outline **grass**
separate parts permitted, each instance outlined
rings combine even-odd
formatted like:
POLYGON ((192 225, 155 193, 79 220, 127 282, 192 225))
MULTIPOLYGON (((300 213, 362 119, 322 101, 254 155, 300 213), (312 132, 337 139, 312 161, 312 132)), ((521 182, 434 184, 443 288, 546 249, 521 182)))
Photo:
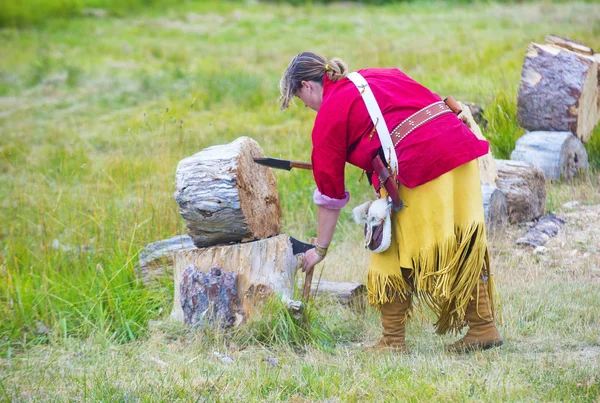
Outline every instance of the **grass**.
MULTIPOLYGON (((240 337, 196 333, 169 325, 149 326, 168 317, 173 292, 168 283, 161 289, 145 289, 135 278, 134 263, 145 244, 186 232, 172 197, 177 162, 208 146, 248 135, 257 140, 269 156, 309 160, 312 112, 298 107, 281 114, 277 102, 279 77, 293 54, 308 49, 346 59, 352 68, 397 66, 438 93, 482 104, 489 123, 485 132, 497 157, 507 158, 521 132, 513 117, 525 46, 554 32, 600 49, 600 7, 596 4, 577 3, 473 4, 467 6, 412 3, 380 7, 345 4, 294 6, 280 4, 217 2, 185 2, 176 6, 164 5, 109 16, 47 19, 43 24, 0 30, 0 211, 0 395, 10 400, 218 400, 365 401, 384 396, 389 400, 561 400, 592 401, 598 398, 598 296, 594 274, 598 264, 595 240, 565 240, 566 248, 592 254, 590 259, 549 259, 525 253, 515 254, 510 240, 524 229, 515 227, 502 239, 492 241, 505 319, 502 331, 508 342, 502 350, 464 357, 442 354, 442 340, 431 334, 431 320, 411 322, 408 342, 414 353, 405 357, 370 355, 361 346, 375 341, 380 330, 377 315, 371 311, 358 315, 318 303, 306 324, 295 323, 274 305, 240 337), (213 351, 231 354, 234 364, 222 363, 213 351), (277 358, 281 366, 273 367, 266 357, 277 358)), ((315 209, 311 199, 313 180, 305 171, 276 172, 282 203, 284 231, 304 240, 315 235, 315 209)), ((331 254, 322 267, 324 279, 364 281, 368 255, 358 247, 360 235, 347 210, 342 213, 331 254)), ((597 171, 574 183, 549 185, 548 209, 560 211, 565 201, 600 204, 597 171)), ((346 183, 355 204, 372 193, 357 169, 348 167, 346 183)), ((591 162, 598 168, 600 138, 598 132, 587 145, 591 162)))

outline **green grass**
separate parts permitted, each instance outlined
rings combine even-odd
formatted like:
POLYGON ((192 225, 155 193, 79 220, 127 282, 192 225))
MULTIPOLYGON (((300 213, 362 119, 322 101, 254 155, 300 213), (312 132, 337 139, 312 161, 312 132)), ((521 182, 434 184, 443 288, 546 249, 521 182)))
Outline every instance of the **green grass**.
MULTIPOLYGON (((508 158, 521 131, 513 118, 525 46, 554 32, 600 49, 600 7, 593 3, 550 3, 445 5, 426 3, 394 4, 382 7, 347 4, 293 6, 281 4, 218 2, 165 3, 133 12, 110 12, 107 18, 44 18, 43 24, 0 29, 0 276, 0 395, 13 400, 57 399, 128 400, 258 400, 271 399, 308 401, 338 398, 344 401, 374 400, 384 392, 391 400, 593 400, 598 397, 597 358, 598 298, 590 278, 530 256, 519 261, 511 255, 512 246, 493 243, 506 321, 502 330, 510 343, 502 351, 463 358, 441 354, 441 340, 430 334, 430 321, 411 323, 409 344, 415 353, 409 357, 371 356, 360 347, 376 340, 379 331, 377 315, 369 312, 361 316, 318 304, 308 322, 297 324, 275 307, 255 322, 241 341, 232 336, 197 334, 181 329, 149 329, 149 322, 167 318, 174 290, 167 280, 161 289, 146 289, 136 280, 134 266, 140 250, 148 243, 186 232, 173 198, 175 169, 180 160, 208 146, 248 135, 259 142, 267 155, 303 160, 310 159, 310 133, 314 114, 297 106, 282 114, 278 108, 278 80, 293 54, 306 49, 344 58, 353 70, 365 67, 398 67, 436 92, 483 105, 489 123, 485 132, 497 157, 508 158), (237 364, 227 366, 212 355, 213 350, 231 349, 237 364), (272 368, 262 360, 267 354, 277 354, 282 368, 272 368), (552 274, 564 270, 572 277, 568 288, 552 274), (534 287, 533 299, 523 299, 524 292, 534 287)), ((296 170, 276 173, 282 202, 284 231, 304 240, 315 235, 315 210, 311 197, 314 184, 310 173, 296 170)), ((347 210, 343 211, 332 249, 322 268, 325 279, 365 281, 367 256, 359 246, 360 235, 347 210)), ((548 207, 553 211, 569 200, 599 203, 597 171, 572 184, 550 184, 548 207)), ((346 183, 356 205, 372 193, 356 168, 348 167, 346 183)), ((599 129, 587 146, 592 165, 600 166, 599 129)), ((25 10, 29 23, 39 20, 35 13, 25 10)), ((39 15, 52 3, 40 2, 39 15)))

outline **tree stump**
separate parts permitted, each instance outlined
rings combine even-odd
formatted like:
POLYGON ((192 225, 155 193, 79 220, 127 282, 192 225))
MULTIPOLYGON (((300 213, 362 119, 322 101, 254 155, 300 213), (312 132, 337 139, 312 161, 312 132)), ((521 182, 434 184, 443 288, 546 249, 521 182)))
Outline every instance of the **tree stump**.
POLYGON ((510 223, 517 223, 531 221, 543 215, 545 211, 546 195, 546 186, 544 173, 541 169, 525 162, 508 160, 496 160, 496 165, 498 169, 498 179, 495 184, 506 196, 508 219, 510 223))
POLYGON ((217 266, 212 267, 208 272, 204 273, 196 269, 194 265, 189 265, 182 274, 180 287, 181 303, 184 324, 203 327, 217 327, 224 329, 231 327, 241 322, 243 318, 238 300, 237 285, 238 274, 226 271, 217 266))
POLYGON ((539 132, 528 132, 517 140, 516 146, 511 155, 511 159, 529 163, 542 169, 547 179, 554 180, 570 180, 584 170, 588 168, 588 156, 584 146, 580 139, 576 137, 570 132, 539 132))
POLYGON ((588 140, 598 120, 598 65, 593 56, 579 53, 557 46, 531 43, 527 48, 522 72, 517 105, 517 118, 521 126, 530 131, 570 131, 584 142, 588 140))
POLYGON ((158 279, 165 278, 172 278, 173 274, 173 255, 176 250, 186 250, 195 248, 192 239, 187 235, 179 235, 168 239, 154 242, 146 246, 144 250, 140 253, 140 257, 136 269, 138 276, 146 286, 155 284, 158 279))
POLYGON ((538 220, 536 224, 532 227, 521 237, 516 240, 516 244, 523 245, 527 245, 535 247, 543 246, 550 238, 555 236, 563 225, 565 224, 565 220, 552 214, 548 214, 538 220))
POLYGON ((503 228, 508 223, 508 215, 506 195, 495 186, 488 184, 482 184, 481 189, 484 208, 484 215, 487 228, 493 231, 503 228))
MULTIPOLYGON (((483 156, 478 159, 481 183, 495 185, 497 177, 497 171, 495 161, 490 151, 489 153, 483 156)), ((459 117, 479 139, 486 140, 482 133, 482 132, 472 115, 470 108, 464 103, 459 102, 462 111, 459 117)))
POLYGON ((182 296, 180 290, 184 271, 191 265, 201 272, 206 272, 218 265, 222 271, 237 273, 237 293, 244 320, 253 315, 254 307, 268 296, 277 293, 286 303, 291 302, 294 281, 296 272, 300 264, 300 255, 294 255, 292 245, 289 236, 285 235, 278 236, 251 242, 217 246, 178 251, 174 253, 174 302, 171 317, 180 321, 184 321, 184 314, 182 310, 182 296))
POLYGON ((281 209, 275 176, 269 168, 255 163, 253 159, 265 156, 257 142, 247 137, 242 137, 228 144, 213 146, 181 161, 178 165, 176 175, 176 191, 174 195, 193 241, 197 248, 233 242, 245 242, 277 235, 281 226, 281 209))

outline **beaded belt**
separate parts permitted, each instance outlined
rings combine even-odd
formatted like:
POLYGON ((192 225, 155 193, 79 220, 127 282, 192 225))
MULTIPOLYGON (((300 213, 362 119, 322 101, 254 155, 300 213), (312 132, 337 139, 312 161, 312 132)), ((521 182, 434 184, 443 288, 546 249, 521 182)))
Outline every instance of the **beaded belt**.
POLYGON ((432 104, 418 111, 399 124, 390 134, 395 147, 407 135, 419 127, 441 115, 449 113, 460 113, 460 110, 455 110, 454 99, 449 97, 444 101, 440 101, 432 104), (453 108, 451 109, 448 105, 449 105, 453 108))

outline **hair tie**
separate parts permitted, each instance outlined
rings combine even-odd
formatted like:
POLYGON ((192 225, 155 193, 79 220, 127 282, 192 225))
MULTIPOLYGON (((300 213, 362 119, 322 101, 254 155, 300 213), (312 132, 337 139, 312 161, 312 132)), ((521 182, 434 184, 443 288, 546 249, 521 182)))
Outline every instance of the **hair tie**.
POLYGON ((329 64, 326 64, 325 67, 325 71, 329 71, 329 64))

